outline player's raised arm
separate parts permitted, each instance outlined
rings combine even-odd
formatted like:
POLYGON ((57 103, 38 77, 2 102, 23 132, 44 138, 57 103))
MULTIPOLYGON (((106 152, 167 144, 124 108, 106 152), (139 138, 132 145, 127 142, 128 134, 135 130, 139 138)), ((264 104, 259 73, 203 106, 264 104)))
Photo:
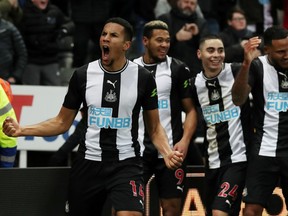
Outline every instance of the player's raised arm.
POLYGON ((244 46, 244 60, 240 69, 239 73, 236 78, 232 89, 232 95, 233 103, 236 105, 242 105, 246 100, 251 90, 251 88, 248 83, 249 75, 249 71, 251 63, 254 59, 260 55, 260 51, 256 48, 261 44, 261 39, 258 37, 253 37, 248 40, 248 41, 244 46))

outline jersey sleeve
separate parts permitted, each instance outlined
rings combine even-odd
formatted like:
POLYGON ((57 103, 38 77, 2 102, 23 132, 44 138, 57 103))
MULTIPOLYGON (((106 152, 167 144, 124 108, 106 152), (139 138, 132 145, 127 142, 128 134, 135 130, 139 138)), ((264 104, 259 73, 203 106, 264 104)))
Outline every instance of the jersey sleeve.
POLYGON ((198 96, 195 84, 196 78, 197 77, 193 77, 189 79, 190 94, 192 99, 193 99, 194 104, 198 107, 200 107, 200 102, 199 104, 198 96))
POLYGON ((178 77, 178 81, 177 85, 178 85, 179 92, 181 99, 188 98, 190 97, 191 98, 190 84, 189 81, 191 79, 192 75, 191 71, 189 70, 188 65, 187 67, 184 63, 180 65, 179 64, 179 69, 176 73, 178 77))
POLYGON ((157 109, 158 107, 158 99, 156 83, 155 79, 152 74, 147 69, 143 68, 141 69, 145 71, 144 72, 146 77, 146 79, 139 79, 139 82, 142 83, 144 91, 144 96, 142 100, 142 106, 143 110, 150 110, 157 109), (145 82, 142 81, 146 80, 145 81, 145 82))
POLYGON ((79 110, 83 100, 82 94, 81 87, 85 86, 85 82, 83 81, 82 83, 81 79, 80 72, 76 70, 73 74, 71 78, 68 86, 68 90, 66 94, 64 99, 63 106, 69 109, 72 109, 79 110))

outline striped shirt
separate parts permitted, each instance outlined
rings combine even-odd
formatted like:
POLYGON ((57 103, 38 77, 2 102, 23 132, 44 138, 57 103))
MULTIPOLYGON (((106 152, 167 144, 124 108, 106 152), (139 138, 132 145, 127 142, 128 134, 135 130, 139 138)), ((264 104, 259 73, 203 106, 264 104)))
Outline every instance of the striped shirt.
POLYGON ((277 157, 288 157, 288 111, 287 113, 288 105, 288 70, 278 69, 271 65, 268 61, 267 56, 262 56, 253 61, 250 68, 249 83, 252 89, 251 92, 253 96, 253 116, 255 131, 254 142, 257 147, 257 154, 262 156, 277 157))
MULTIPOLYGON (((181 100, 185 98, 191 97, 189 85, 189 80, 192 74, 187 66, 181 61, 171 57, 166 56, 166 60, 162 62, 158 63, 150 64, 145 64, 142 57, 135 59, 134 62, 148 69, 155 77, 157 86, 159 114, 161 123, 167 134, 170 147, 173 148, 173 145, 177 143, 181 139, 183 134, 182 119, 182 109, 183 111, 181 100)), ((144 128, 143 117, 139 118, 139 137, 142 142, 145 146, 145 153, 156 150, 144 128)), ((157 157, 161 158, 162 157, 159 152, 157 157)), ((144 148, 142 144, 142 152, 144 148)))
POLYGON ((138 120, 141 107, 145 110, 157 109, 157 92, 155 80, 150 72, 144 68, 128 60, 124 67, 121 70, 112 72, 107 71, 102 67, 100 59, 76 70, 70 80, 68 91, 64 100, 63 106, 70 109, 78 109, 83 102, 83 107, 87 109, 86 121, 87 127, 79 147, 79 153, 86 159, 98 161, 114 161, 123 160, 128 158, 140 156, 140 146, 138 140, 138 120))
POLYGON ((206 124, 205 141, 207 161, 208 167, 212 169, 219 168, 232 163, 247 161, 246 152, 246 141, 249 125, 249 110, 244 110, 249 108, 248 103, 241 108, 233 104, 232 99, 232 94, 231 92, 236 72, 238 72, 240 68, 240 64, 231 64, 225 63, 221 72, 214 78, 206 78, 203 71, 198 74, 194 80, 192 80, 192 90, 194 97, 198 99, 196 102, 201 108, 204 119, 206 124), (248 125, 244 127, 244 123, 248 125))

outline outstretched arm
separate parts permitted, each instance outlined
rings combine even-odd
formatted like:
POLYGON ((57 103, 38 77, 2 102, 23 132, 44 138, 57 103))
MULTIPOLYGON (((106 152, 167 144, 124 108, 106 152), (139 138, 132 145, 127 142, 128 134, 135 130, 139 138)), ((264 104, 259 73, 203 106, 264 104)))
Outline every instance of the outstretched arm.
POLYGON ((242 105, 246 100, 251 90, 251 88, 249 84, 248 83, 249 75, 249 71, 251 63, 255 58, 259 56, 259 52, 257 48, 261 42, 261 38, 260 40, 259 37, 253 37, 248 40, 248 41, 244 46, 244 60, 241 67, 239 72, 236 78, 232 88, 232 99, 234 104, 238 106, 242 105))
POLYGON ((164 129, 160 123, 158 109, 154 109, 152 110, 145 110, 144 113, 144 119, 146 126, 148 132, 152 142, 163 157, 166 165, 169 169, 175 169, 182 165, 183 159, 183 154, 177 151, 172 151, 168 143, 168 139, 164 129))
POLYGON ((55 117, 40 123, 33 125, 25 126, 21 126, 13 119, 9 117, 4 121, 3 126, 3 132, 8 136, 14 137, 25 136, 52 136, 61 134, 67 131, 70 127, 78 111, 79 110, 73 110, 62 107, 58 115, 55 117))

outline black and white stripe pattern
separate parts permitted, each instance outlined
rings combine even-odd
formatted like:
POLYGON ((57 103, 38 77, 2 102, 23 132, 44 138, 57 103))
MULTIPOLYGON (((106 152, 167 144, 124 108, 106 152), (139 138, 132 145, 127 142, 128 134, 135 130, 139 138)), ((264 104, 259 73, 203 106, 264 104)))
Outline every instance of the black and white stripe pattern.
MULTIPOLYGON (((192 74, 191 74, 189 69, 183 62, 171 57, 166 56, 166 60, 162 62, 155 64, 145 64, 142 57, 135 59, 134 62, 148 69, 155 77, 157 86, 158 98, 158 104, 160 119, 161 123, 165 130, 168 137, 169 144, 171 148, 181 139, 183 134, 182 119, 182 107, 181 100, 185 98, 191 97, 189 89, 188 81, 192 74)), ((142 116, 139 120, 139 137, 140 143, 145 143, 146 153, 148 149, 155 149, 151 142, 148 135, 145 131, 143 120, 142 116)), ((142 151, 144 151, 144 145, 142 145, 142 151)), ((158 157, 161 158, 162 157, 158 152, 158 157)))
POLYGON ((263 156, 276 157, 287 157, 288 155, 288 115, 287 111, 288 107, 288 71, 281 69, 275 69, 269 62, 267 56, 262 56, 252 62, 249 83, 251 85, 253 98, 254 112, 253 116, 255 125, 255 138, 254 142, 257 146, 258 154, 263 156))
POLYGON ((239 70, 239 66, 225 63, 223 69, 218 76, 210 79, 204 76, 203 71, 196 76, 195 80, 193 80, 192 87, 194 97, 198 99, 198 104, 201 108, 206 124, 206 136, 205 140, 208 159, 209 168, 213 169, 221 167, 232 163, 246 161, 246 148, 244 140, 244 135, 241 117, 241 109, 233 104, 232 99, 231 91, 234 80, 234 74, 239 70))
POLYGON ((86 159, 100 161, 113 161, 122 160, 140 155, 140 148, 138 140, 138 118, 141 106, 144 109, 157 109, 157 104, 156 83, 151 73, 144 68, 132 62, 128 61, 124 67, 119 71, 115 72, 106 71, 101 65, 100 61, 94 61, 86 67, 82 67, 74 73, 71 79, 68 92, 63 105, 68 108, 78 109, 82 102, 87 109, 87 130, 85 134, 85 138, 80 144, 79 151, 83 154, 86 159))

